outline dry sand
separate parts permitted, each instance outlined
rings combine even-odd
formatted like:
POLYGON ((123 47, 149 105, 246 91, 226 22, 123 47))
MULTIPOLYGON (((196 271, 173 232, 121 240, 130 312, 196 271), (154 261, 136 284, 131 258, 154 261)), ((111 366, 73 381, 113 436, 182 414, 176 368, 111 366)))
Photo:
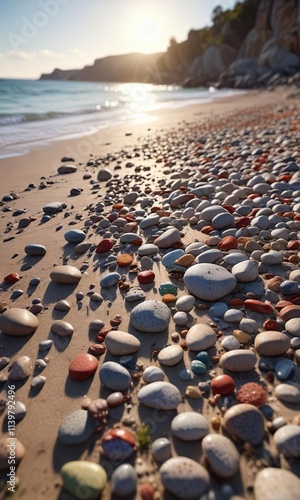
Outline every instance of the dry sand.
MULTIPOLYGON (((82 382, 71 381, 68 377, 68 366, 74 356, 87 350, 95 335, 89 333, 89 322, 94 319, 101 319, 106 324, 118 313, 123 319, 120 329, 128 332, 129 312, 120 293, 95 308, 91 307, 89 299, 86 295, 79 309, 75 296, 77 290, 87 293, 91 284, 95 284, 95 291, 99 291, 100 273, 92 271, 92 263, 85 255, 72 255, 72 246, 64 243, 63 233, 69 229, 83 229, 87 204, 100 202, 104 187, 95 195, 91 195, 89 181, 82 178, 85 172, 91 172, 96 179, 97 170, 86 166, 89 155, 100 156, 147 142, 148 138, 162 136, 168 131, 179 128, 185 129, 187 123, 198 124, 201 135, 201 124, 221 114, 284 101, 287 91, 283 89, 273 92, 253 92, 230 99, 223 99, 216 103, 152 113, 150 122, 131 124, 103 130, 94 135, 67 141, 58 141, 46 146, 40 146, 23 156, 0 160, 1 183, 0 198, 11 191, 19 193, 19 199, 9 203, 13 210, 27 208, 26 215, 38 218, 22 231, 17 230, 18 218, 12 217, 12 212, 1 212, 0 225, 1 242, 0 281, 9 273, 18 272, 22 277, 21 281, 9 287, 2 284, 0 288, 0 300, 11 306, 26 308, 30 306, 32 298, 39 297, 46 309, 38 315, 39 327, 34 335, 21 338, 7 337, 0 333, 1 355, 10 357, 11 362, 21 355, 28 355, 35 361, 37 354, 39 341, 48 339, 52 320, 63 317, 74 326, 75 332, 68 345, 54 345, 49 353, 49 363, 43 373, 48 381, 37 396, 30 389, 30 379, 19 387, 16 399, 25 403, 27 410, 27 416, 17 424, 16 437, 26 446, 26 454, 17 471, 21 486, 13 496, 14 500, 52 500, 71 497, 60 493, 62 483, 59 472, 61 466, 69 460, 84 459, 99 461, 100 452, 99 435, 87 446, 66 446, 59 443, 57 439, 59 425, 65 416, 80 408, 81 398, 86 394, 95 399, 102 393, 98 372, 94 377, 82 382), (78 286, 56 286, 50 282, 49 275, 54 266, 67 262, 80 268, 87 263, 86 270, 78 286), (65 219, 62 212, 45 224, 39 224, 43 205, 54 200, 66 202, 71 216, 65 219), (58 176, 56 172, 63 156, 73 156, 79 171, 68 176, 58 176), (30 258, 25 256, 24 247, 30 243, 37 243, 46 245, 47 253, 43 258, 30 258), (53 310, 54 303, 60 299, 67 299, 71 305, 71 310, 66 316, 53 310), (38 186, 42 177, 55 182, 46 189, 23 191, 30 182, 38 186), (42 281, 32 296, 28 296, 28 282, 37 275, 42 281), (83 187, 83 193, 76 197, 68 198, 70 187, 83 187), (23 289, 25 293, 12 304, 10 298, 12 290, 23 289), (4 234, 8 223, 12 223, 13 230, 4 234), (27 270, 21 270, 29 263, 32 267, 27 270), (55 230, 60 223, 64 227, 59 231, 55 230), (83 214, 82 220, 76 218, 76 214, 83 214), (12 236, 12 241, 2 241, 12 236), (69 226, 75 219, 76 225, 69 226)), ((136 384, 133 391, 132 402, 133 408, 121 406, 111 412, 109 427, 118 422, 127 415, 149 424, 152 439, 169 435, 170 423, 176 412, 152 411, 143 407, 137 409, 136 384)), ((243 457, 241 464, 241 475, 232 482, 235 495, 251 499, 251 486, 258 465, 265 465, 264 458, 250 455, 243 457)), ((137 458, 136 467, 140 477, 138 484, 153 479, 157 486, 157 498, 172 498, 167 494, 163 497, 157 478, 156 466, 149 455, 145 454, 137 458)), ((139 359, 145 368, 151 361, 151 347, 162 348, 169 340, 164 336, 144 334, 139 359)), ((186 399, 177 410, 185 411, 191 408, 201 410, 209 418, 220 411, 208 405, 206 400, 186 399)), ((174 440, 174 450, 200 459, 200 442, 184 445, 174 440)), ((162 265, 155 267, 156 278, 155 287, 146 294, 149 299, 159 297, 157 289, 160 282, 169 281, 166 271, 162 265)), ((285 414, 291 420, 297 413, 276 402, 277 412, 285 414)), ((89 230, 87 242, 97 244, 101 238, 89 230)), ((177 367, 166 369, 167 376, 172 382, 177 367)), ((159 177, 162 166, 158 166, 155 173, 152 169, 150 179, 159 177)), ((194 235, 187 230, 185 244, 194 241, 194 235)), ((210 322, 209 318, 203 313, 194 311, 193 316, 203 316, 203 321, 210 322)), ((104 500, 111 499, 108 486, 102 496, 104 500)), ((6 422, 4 414, 1 418, 3 432, 6 436, 6 422)), ((0 397, 6 398, 6 387, 4 383, 0 397)), ((137 159, 133 159, 134 165, 148 164, 137 159)), ((131 173, 122 166, 119 175, 131 173)), ((110 463, 104 459, 104 464, 110 474, 110 463)), ((180 388, 183 394, 187 383, 182 382, 180 388)), ((287 464, 294 469, 298 464, 287 464)), ((179 289, 183 290, 183 285, 179 283, 179 289)), ((217 488, 221 485, 214 480, 217 488)), ((5 483, 5 473, 1 477, 5 483)), ((153 165, 153 159, 147 163, 153 165)))

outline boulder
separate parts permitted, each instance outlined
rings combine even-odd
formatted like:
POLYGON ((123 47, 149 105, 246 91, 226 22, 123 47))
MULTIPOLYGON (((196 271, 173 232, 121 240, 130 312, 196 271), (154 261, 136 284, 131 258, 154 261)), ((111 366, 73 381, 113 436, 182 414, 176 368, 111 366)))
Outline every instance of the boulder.
POLYGON ((300 57, 294 54, 283 48, 278 46, 276 39, 273 36, 263 47, 261 53, 258 60, 258 66, 262 68, 268 68, 276 71, 294 72, 300 68, 300 57))
POLYGON ((207 79, 213 81, 217 80, 219 76, 226 68, 221 56, 220 50, 216 46, 210 45, 205 51, 203 55, 203 72, 207 79))

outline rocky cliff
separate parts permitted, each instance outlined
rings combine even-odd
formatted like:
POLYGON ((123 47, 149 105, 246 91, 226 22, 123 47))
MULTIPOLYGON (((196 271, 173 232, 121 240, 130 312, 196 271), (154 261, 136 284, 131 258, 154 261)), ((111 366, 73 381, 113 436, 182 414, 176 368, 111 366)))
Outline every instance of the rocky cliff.
POLYGON ((71 80, 128 82, 177 83, 187 86, 202 86, 217 83, 221 86, 240 88, 250 88, 291 81, 300 81, 300 0, 246 0, 236 3, 235 8, 224 11, 221 7, 216 7, 213 12, 212 26, 199 30, 191 30, 186 41, 178 43, 172 38, 166 53, 153 55, 133 54, 108 57, 96 60, 93 66, 87 66, 81 70, 65 71, 56 69, 49 75, 42 75, 40 79, 64 79, 71 80))

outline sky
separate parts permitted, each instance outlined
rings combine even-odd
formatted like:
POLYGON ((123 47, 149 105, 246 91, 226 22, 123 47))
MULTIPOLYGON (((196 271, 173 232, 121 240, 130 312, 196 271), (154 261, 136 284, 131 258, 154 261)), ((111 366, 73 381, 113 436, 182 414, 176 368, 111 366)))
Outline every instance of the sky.
POLYGON ((179 42, 185 40, 190 29, 197 29, 209 25, 213 8, 220 4, 225 9, 234 6, 236 0, 86 0, 0 0, 0 78, 37 78, 43 73, 51 72, 55 68, 66 69, 81 68, 88 64, 93 64, 95 59, 109 55, 122 54, 132 52, 152 53, 165 51, 172 36, 179 42))

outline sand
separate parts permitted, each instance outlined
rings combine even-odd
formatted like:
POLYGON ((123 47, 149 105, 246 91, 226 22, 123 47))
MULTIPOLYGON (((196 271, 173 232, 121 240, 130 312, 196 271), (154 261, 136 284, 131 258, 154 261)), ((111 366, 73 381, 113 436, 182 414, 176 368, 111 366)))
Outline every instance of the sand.
MULTIPOLYGON (((82 382, 71 381, 68 377, 68 366, 73 357, 82 352, 86 352, 94 336, 89 331, 89 322, 94 319, 101 319, 107 325, 116 314, 120 314, 123 320, 120 329, 128 332, 129 312, 119 292, 98 306, 91 307, 90 299, 85 295, 80 308, 74 295, 78 291, 88 292, 91 284, 95 284, 95 291, 99 291, 100 270, 93 272, 91 259, 84 255, 74 255, 72 251, 73 246, 66 244, 62 234, 69 229, 83 229, 87 205, 100 202, 104 189, 92 195, 89 180, 83 180, 83 174, 88 172, 96 179, 97 169, 85 166, 88 159, 112 153, 144 143, 154 137, 163 139, 164 135, 180 128, 184 131, 189 123, 197 126, 200 134, 209 120, 247 109, 286 102, 287 90, 283 88, 272 92, 253 91, 238 97, 223 99, 215 103, 150 113, 147 123, 131 123, 106 129, 90 136, 38 146, 27 154, 0 160, 1 179, 0 198, 14 190, 20 197, 9 204, 14 210, 27 208, 25 216, 13 217, 11 212, 1 212, 0 225, 1 245, 0 282, 6 274, 17 272, 23 277, 19 282, 9 287, 3 283, 0 287, 0 301, 12 306, 25 308, 30 306, 32 298, 39 297, 46 309, 38 315, 39 327, 34 336, 11 338, 0 333, 1 355, 9 357, 11 362, 21 355, 28 355, 35 361, 39 342, 48 338, 53 320, 64 318, 74 326, 75 331, 69 343, 54 345, 49 353, 49 362, 43 373, 48 381, 37 396, 30 389, 30 381, 19 385, 16 399, 26 404, 27 416, 17 424, 16 437, 25 445, 26 451, 25 457, 17 469, 20 485, 13 498, 17 500, 68 499, 68 495, 60 493, 62 482, 59 472, 61 466, 69 460, 84 459, 99 461, 100 452, 99 435, 87 446, 66 446, 59 443, 57 439, 59 425, 64 417, 80 408, 81 400, 85 394, 94 399, 105 393, 101 388, 98 373, 92 378, 82 382), (53 265, 71 264, 86 269, 78 286, 54 286, 49 278, 53 265), (63 213, 57 215, 45 224, 39 224, 44 204, 54 201, 66 202, 71 216, 65 219, 63 213), (72 156, 79 170, 74 174, 59 177, 56 173, 63 156, 72 156), (43 258, 30 258, 25 255, 24 248, 28 243, 38 243, 46 246, 47 252, 43 258), (53 310, 54 303, 60 299, 67 299, 72 307, 67 316, 53 310), (36 218, 24 231, 17 230, 18 219, 29 216, 36 218), (28 282, 38 276, 42 281, 32 296, 28 296, 28 282), (31 183, 38 185, 43 178, 51 182, 46 189, 23 190, 31 183), (25 293, 12 304, 10 298, 12 290, 22 289, 25 293), (83 193, 76 197, 68 197, 71 187, 83 187, 83 193), (4 233, 10 222, 13 228, 10 232, 4 233), (68 225, 72 220, 77 225, 68 225), (75 214, 82 214, 82 220, 75 214)), ((123 406, 112 411, 108 426, 114 425, 126 416, 134 418, 136 422, 144 421, 149 425, 152 439, 169 435, 170 422, 176 413, 147 410, 144 406, 137 409, 137 388, 141 382, 136 382, 132 396, 132 410, 129 405, 122 416, 123 406)), ((259 459, 263 465, 264 457, 244 456, 241 463, 241 475, 233 483, 235 498, 253 498, 251 488, 246 488, 253 480, 259 459)), ((144 454, 137 459, 136 468, 140 476, 139 484, 153 479, 157 487, 157 498, 172 499, 171 495, 161 493, 161 487, 157 479, 157 468, 150 455, 144 454)), ((168 341, 167 337, 145 336, 139 356, 139 363, 145 367, 151 362, 151 349, 163 347, 168 341)), ((209 419, 218 411, 208 405, 206 400, 186 399, 177 410, 186 411, 191 408, 204 413, 209 419)), ((200 459, 199 442, 185 445, 174 440, 175 450, 200 459)), ((162 265, 156 269, 156 286, 169 279, 165 270, 162 265)), ((297 412, 279 405, 277 409, 292 420, 297 412)), ((155 171, 150 170, 149 184, 161 174, 162 164, 155 171)), ((87 241, 96 244, 102 239, 90 230, 87 241)), ((211 322, 206 313, 198 310, 197 314, 201 321, 211 322)), ((134 158, 132 163, 153 166, 153 159, 147 162, 134 158)), ((165 370, 171 382, 174 378, 176 367, 165 370)), ((184 244, 194 241, 194 235, 187 230, 184 244)), ((132 173, 122 163, 122 170, 116 171, 120 176, 132 173)), ((160 297, 154 288, 146 294, 149 299, 160 297)), ((101 459, 110 474, 112 469, 107 459, 101 459)), ((104 500, 111 498, 108 486, 102 496, 104 500)), ((6 435, 5 415, 1 416, 2 429, 6 435)), ((4 383, 0 397, 5 398, 6 392, 4 383)), ((187 384, 183 382, 179 388, 183 393, 187 384)), ((1 473, 2 484, 6 482, 5 474, 1 473)), ((109 166, 113 168, 116 161, 111 161, 109 166)), ((297 463, 285 467, 296 468, 297 463)), ((181 282, 179 289, 184 290, 181 282)))

